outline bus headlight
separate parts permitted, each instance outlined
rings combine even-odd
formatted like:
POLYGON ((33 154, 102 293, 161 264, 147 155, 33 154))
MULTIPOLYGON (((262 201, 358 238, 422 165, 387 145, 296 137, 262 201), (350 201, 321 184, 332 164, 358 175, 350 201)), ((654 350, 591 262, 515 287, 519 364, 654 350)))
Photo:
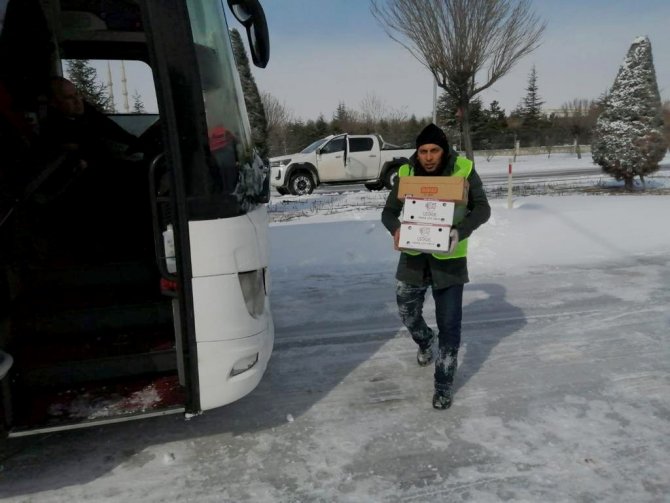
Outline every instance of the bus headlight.
POLYGON ((238 273, 238 277, 245 302, 248 312, 252 317, 257 318, 264 313, 265 305, 265 289, 263 269, 248 272, 238 273))
POLYGON ((231 371, 230 376, 231 377, 241 374, 249 370, 257 363, 259 358, 259 354, 255 352, 255 354, 241 359, 236 362, 233 366, 231 371))

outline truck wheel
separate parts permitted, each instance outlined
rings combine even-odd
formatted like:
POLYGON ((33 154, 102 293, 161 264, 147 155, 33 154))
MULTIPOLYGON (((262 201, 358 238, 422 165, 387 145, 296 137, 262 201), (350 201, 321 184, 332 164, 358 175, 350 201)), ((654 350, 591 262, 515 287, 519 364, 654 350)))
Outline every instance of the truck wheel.
POLYGON ((281 195, 285 195, 289 194, 289 190, 285 188, 281 187, 277 187, 276 189, 279 194, 281 195))
POLYGON ((315 187, 315 184, 312 177, 309 173, 305 172, 298 172, 291 176, 289 183, 289 190, 291 194, 296 195, 308 195, 312 193, 315 187))
POLYGON ((394 183, 398 175, 399 166, 392 166, 387 170, 384 181, 384 186, 388 189, 392 189, 394 183))

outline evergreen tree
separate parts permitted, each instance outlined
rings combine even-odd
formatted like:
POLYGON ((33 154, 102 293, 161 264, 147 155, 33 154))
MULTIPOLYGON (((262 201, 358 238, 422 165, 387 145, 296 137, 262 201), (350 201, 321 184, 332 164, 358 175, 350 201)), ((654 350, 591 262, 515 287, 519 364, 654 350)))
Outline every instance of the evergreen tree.
POLYGON ((333 134, 346 133, 354 133, 354 124, 356 121, 355 114, 347 108, 345 102, 339 102, 333 117, 331 127, 333 134))
POLYGON ((506 117, 505 110, 501 108, 499 103, 496 99, 489 104, 489 109, 482 111, 486 122, 486 129, 492 131, 500 131, 506 128, 506 117))
POLYGON ((458 105, 456 102, 448 93, 442 92, 438 98, 437 102, 436 115, 437 125, 446 130, 458 130, 459 126, 457 117, 458 113, 458 105))
MULTIPOLYGON (((438 125, 444 129, 449 139, 454 143, 460 143, 460 139, 462 135, 462 109, 448 93, 443 92, 438 99, 437 108, 437 119, 438 125)), ((486 140, 485 136, 486 126, 488 121, 480 96, 471 100, 469 107, 470 129, 473 148, 478 149, 482 148, 482 142, 486 140)))
POLYGON ((499 102, 495 100, 489 104, 489 108, 482 110, 482 114, 483 122, 480 133, 481 139, 481 144, 483 149, 491 150, 510 147, 511 138, 507 133, 507 118, 504 109, 501 108, 499 102))
POLYGON ((84 60, 77 59, 66 61, 66 71, 68 78, 75 86, 86 101, 101 111, 111 113, 115 112, 113 103, 107 89, 107 86, 99 81, 95 68, 91 66, 88 60, 84 60))
POLYGON ((233 51, 237 68, 240 78, 252 134, 252 141, 262 159, 267 157, 268 150, 267 141, 267 121, 262 100, 253 76, 251 72, 249 62, 243 42, 239 32, 233 28, 230 32, 233 51))
POLYGON ((541 126, 542 118, 542 105, 545 103, 541 99, 538 92, 537 78, 537 74, 535 66, 533 66, 529 75, 528 81, 528 85, 526 89, 527 93, 520 107, 520 114, 525 128, 537 128, 541 126))
POLYGON ((329 126, 324 117, 321 113, 318 118, 314 124, 314 131, 315 139, 325 137, 329 135, 329 126))
POLYGON ((145 112, 145 108, 140 94, 136 89, 132 97, 133 101, 133 113, 136 114, 144 114, 145 112))
POLYGON ((313 138, 306 125, 302 120, 299 119, 292 122, 287 125, 287 148, 290 153, 299 151, 308 146, 308 145, 317 138, 313 138))
POLYGON ((631 190, 633 186, 633 178, 638 175, 644 181, 644 176, 658 170, 660 160, 664 157, 668 144, 664 134, 664 125, 661 103, 652 56, 651 43, 647 37, 640 37, 634 40, 607 96, 603 104, 603 109, 597 121, 592 142, 592 155, 594 162, 600 165, 604 171, 618 180, 624 180, 626 189, 631 190))

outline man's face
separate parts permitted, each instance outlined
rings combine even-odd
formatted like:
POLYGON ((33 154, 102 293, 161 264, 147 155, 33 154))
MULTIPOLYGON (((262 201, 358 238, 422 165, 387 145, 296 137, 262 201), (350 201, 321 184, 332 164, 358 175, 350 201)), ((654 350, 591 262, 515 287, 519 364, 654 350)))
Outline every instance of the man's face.
POLYGON ((84 114, 84 103, 82 98, 73 83, 63 82, 56 85, 53 91, 53 105, 62 113, 66 116, 72 117, 84 114))
POLYGON ((423 144, 417 150, 417 156, 420 164, 425 171, 429 173, 435 172, 439 167, 441 163, 444 151, 443 148, 435 144, 423 144))

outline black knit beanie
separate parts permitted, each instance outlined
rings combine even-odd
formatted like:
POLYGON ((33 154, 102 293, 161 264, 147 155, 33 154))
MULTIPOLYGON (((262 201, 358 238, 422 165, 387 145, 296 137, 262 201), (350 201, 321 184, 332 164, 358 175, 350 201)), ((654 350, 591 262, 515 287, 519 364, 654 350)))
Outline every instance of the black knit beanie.
POLYGON ((416 140, 416 148, 418 149, 421 145, 428 144, 435 144, 443 148, 445 152, 449 152, 450 148, 449 142, 443 130, 431 122, 421 131, 416 140))

